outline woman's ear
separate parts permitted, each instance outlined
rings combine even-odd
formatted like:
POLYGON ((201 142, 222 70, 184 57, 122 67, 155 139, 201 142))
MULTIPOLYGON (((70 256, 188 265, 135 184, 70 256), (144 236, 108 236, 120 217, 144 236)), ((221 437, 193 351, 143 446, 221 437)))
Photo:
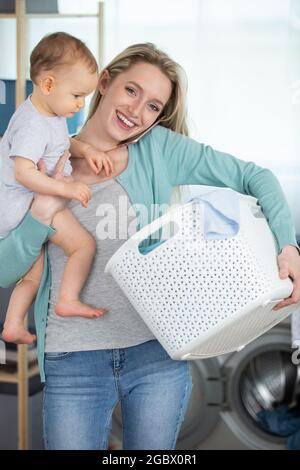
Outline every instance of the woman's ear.
POLYGON ((108 70, 106 69, 101 72, 98 83, 98 88, 100 92, 101 95, 105 95, 106 91, 107 91, 110 80, 110 75, 108 70))
POLYGON ((41 89, 43 94, 47 96, 53 91, 55 84, 55 80, 53 76, 50 76, 49 75, 41 77, 39 84, 40 88, 41 89))

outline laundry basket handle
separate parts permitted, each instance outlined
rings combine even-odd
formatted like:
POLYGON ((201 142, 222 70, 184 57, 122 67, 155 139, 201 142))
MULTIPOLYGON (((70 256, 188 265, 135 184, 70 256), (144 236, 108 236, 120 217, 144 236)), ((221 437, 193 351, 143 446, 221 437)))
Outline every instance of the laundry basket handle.
POLYGON ((174 207, 164 214, 153 221, 131 236, 117 251, 110 259, 106 265, 104 271, 105 273, 110 272, 111 267, 113 266, 116 260, 129 250, 134 250, 137 256, 144 256, 139 251, 138 247, 141 242, 149 237, 151 234, 156 232, 166 224, 171 222, 177 220, 176 214, 182 209, 183 205, 180 204, 179 206, 174 207))
POLYGON ((183 205, 180 205, 173 208, 163 215, 157 218, 134 234, 132 236, 127 242, 132 242, 132 246, 138 246, 141 242, 160 229, 165 225, 175 220, 175 214, 180 210, 182 210, 183 205))

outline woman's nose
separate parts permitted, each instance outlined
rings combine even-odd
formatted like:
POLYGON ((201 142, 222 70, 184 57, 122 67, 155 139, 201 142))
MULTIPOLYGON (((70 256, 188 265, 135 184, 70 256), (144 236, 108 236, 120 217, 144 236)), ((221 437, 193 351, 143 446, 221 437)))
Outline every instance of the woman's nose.
POLYGON ((129 107, 129 111, 133 119, 134 118, 138 118, 141 114, 143 103, 139 101, 134 101, 136 102, 131 103, 129 107))

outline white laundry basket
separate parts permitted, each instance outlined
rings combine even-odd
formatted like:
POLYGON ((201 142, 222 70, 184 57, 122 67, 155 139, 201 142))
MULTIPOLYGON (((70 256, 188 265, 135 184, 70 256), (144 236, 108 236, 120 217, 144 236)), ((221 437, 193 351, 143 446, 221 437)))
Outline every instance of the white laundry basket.
POLYGON ((205 358, 238 350, 285 318, 297 308, 294 304, 278 311, 271 310, 278 301, 289 296, 293 288, 290 279, 280 280, 278 273, 276 245, 273 235, 255 199, 248 196, 239 195, 240 205, 240 230, 236 236, 223 240, 205 240, 203 234, 203 206, 197 202, 190 202, 175 208, 142 229, 125 242, 107 263, 105 271, 112 275, 154 335, 173 359, 194 359, 205 358), (176 234, 146 254, 141 254, 138 247, 141 242, 171 221, 177 229, 176 234))

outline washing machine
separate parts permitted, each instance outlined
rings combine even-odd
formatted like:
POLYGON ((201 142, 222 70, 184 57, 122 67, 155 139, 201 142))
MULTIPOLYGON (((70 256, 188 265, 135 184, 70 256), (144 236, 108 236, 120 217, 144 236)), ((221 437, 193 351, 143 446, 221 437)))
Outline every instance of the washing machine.
MULTIPOLYGON (((177 449, 182 450, 204 449, 259 450, 285 450, 285 439, 263 430, 256 414, 265 409, 271 411, 276 404, 284 404, 291 405, 295 402, 299 389, 299 366, 292 364, 292 339, 290 324, 290 318, 288 318, 238 352, 204 360, 190 361, 189 364, 193 378, 193 389, 188 408, 177 443, 177 449)), ((173 189, 171 204, 176 204, 191 197, 195 192, 205 194, 215 187, 197 186, 181 186, 173 189)), ((122 427, 120 405, 118 405, 113 414, 111 440, 111 449, 122 449, 122 427)), ((300 346, 300 319, 299 321, 299 342, 300 346)))
MULTIPOLYGON (((296 400, 297 387, 299 383, 299 367, 291 362, 291 335, 289 322, 283 322, 248 345, 241 351, 210 359, 189 362, 193 378, 193 390, 189 405, 177 443, 177 449, 182 450, 205 449, 258 450, 285 450, 285 439, 265 431, 257 417, 257 413, 264 409, 271 409, 278 404, 284 404, 291 405, 296 400)), ((121 413, 119 405, 115 411, 113 417, 111 440, 113 449, 121 449, 122 433, 121 413)))
MULTIPOLYGON (((292 354, 290 325, 286 323, 276 327, 247 346, 241 351, 224 356, 220 356, 217 360, 219 364, 219 370, 223 387, 223 396, 220 405, 219 419, 215 427, 209 435, 197 445, 197 449, 268 450, 284 450, 286 439, 277 436, 264 430, 257 416, 261 410, 272 410, 276 404, 284 404, 290 406, 296 403, 299 384, 299 367, 292 363, 292 354)), ((193 400, 190 401, 191 415, 194 407, 193 400)), ((182 448, 179 440, 178 447, 182 448)))

